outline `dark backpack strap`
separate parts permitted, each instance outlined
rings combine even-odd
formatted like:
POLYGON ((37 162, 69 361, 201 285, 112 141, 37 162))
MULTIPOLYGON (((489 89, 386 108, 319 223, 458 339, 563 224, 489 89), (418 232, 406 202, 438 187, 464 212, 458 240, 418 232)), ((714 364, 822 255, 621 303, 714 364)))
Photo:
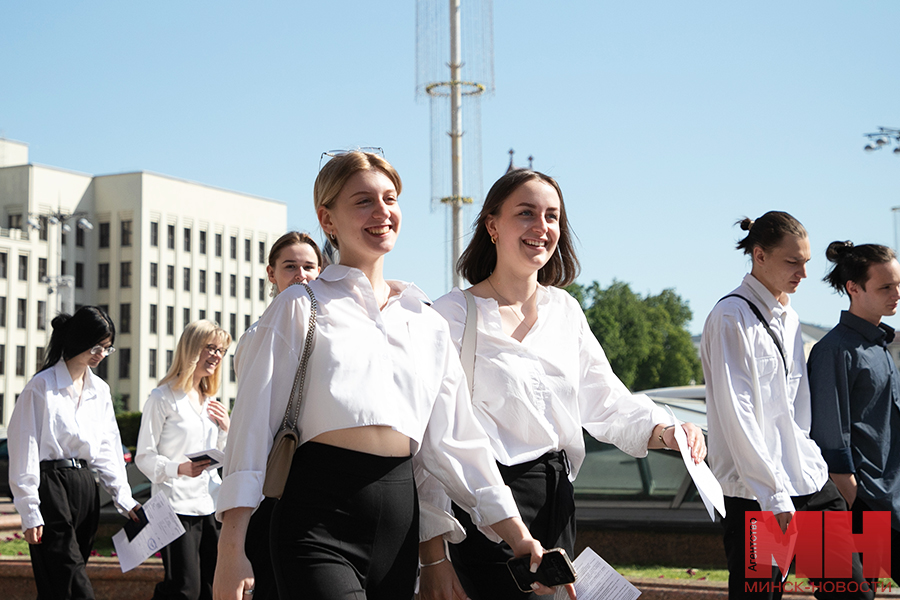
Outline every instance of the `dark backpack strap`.
POLYGON ((766 331, 775 344, 778 350, 785 368, 786 377, 789 375, 785 352, 783 348, 782 344, 775 334, 757 306, 747 298, 738 294, 729 294, 720 299, 719 302, 727 298, 732 297, 739 298, 745 301, 764 327, 766 331))

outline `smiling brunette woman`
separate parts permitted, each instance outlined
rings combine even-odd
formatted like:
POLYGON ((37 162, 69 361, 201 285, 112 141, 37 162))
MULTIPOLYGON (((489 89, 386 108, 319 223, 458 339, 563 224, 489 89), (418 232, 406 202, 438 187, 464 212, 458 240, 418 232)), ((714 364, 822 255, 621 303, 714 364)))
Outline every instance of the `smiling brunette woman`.
MULTIPOLYGON (((491 457, 488 439, 472 415, 462 369, 442 318, 425 304, 425 295, 413 284, 383 279, 384 256, 393 249, 401 226, 400 177, 391 165, 377 154, 355 151, 338 155, 323 166, 314 185, 314 198, 319 223, 340 253, 340 263, 329 266, 309 286, 316 296, 318 318, 306 381, 298 424, 300 439, 283 494, 273 513, 271 531, 275 574, 280 598, 350 599, 395 599, 412 597, 417 567, 418 513, 413 462, 426 468, 446 486, 452 499, 471 512, 475 524, 499 535, 513 547, 516 555, 529 555, 538 564, 543 550, 522 525, 509 490, 503 483, 491 457)), ((223 523, 214 593, 218 600, 238 600, 254 588, 254 575, 244 552, 247 525, 254 508, 260 503, 268 454, 285 412, 309 322, 311 301, 303 286, 291 286, 279 294, 261 318, 240 362, 238 394, 225 462, 225 477, 219 497, 218 514, 223 523)))
POLYGON ((30 552, 39 597, 58 599, 94 599, 94 594, 86 570, 100 516, 98 488, 90 469, 96 471, 101 482, 112 497, 119 512, 136 520, 134 510, 139 506, 132 498, 126 475, 120 436, 114 413, 108 385, 92 372, 106 356, 114 352, 115 327, 107 314, 98 307, 84 306, 72 315, 60 314, 51 321, 53 330, 43 367, 24 388, 18 398, 9 423, 10 484, 30 552))
POLYGON ((189 600, 212 598, 212 582, 215 571, 218 529, 214 516, 216 500, 221 480, 216 469, 207 470, 210 460, 192 461, 185 455, 217 448, 223 450, 230 421, 225 407, 214 398, 220 384, 222 359, 231 343, 230 334, 208 319, 189 323, 179 340, 170 369, 150 395, 144 405, 135 459, 136 464, 152 483, 152 492, 165 494, 186 532, 162 550, 165 579, 155 587, 154 599, 175 598, 189 600))
MULTIPOLYGON (((586 454, 581 430, 634 456, 645 456, 648 448, 677 448, 673 427, 665 427, 670 418, 644 395, 633 395, 615 376, 577 301, 561 288, 574 281, 578 267, 560 187, 552 177, 524 169, 510 172, 496 182, 487 195, 471 242, 459 261, 458 270, 473 285, 467 292, 473 295, 474 314, 468 314, 466 294, 457 288, 435 302, 434 307, 448 321, 453 344, 460 349, 467 318, 476 322, 476 339, 473 359, 473 403, 475 415, 490 437, 493 454, 505 482, 510 486, 526 526, 543 547, 562 547, 572 556, 575 542, 574 493, 572 483, 586 454)), ((522 599, 532 596, 521 593, 507 571, 506 561, 514 555, 508 545, 490 540, 473 527, 468 514, 450 501, 445 489, 430 479, 419 489, 423 505, 435 508, 422 511, 421 579, 420 598, 522 599), (445 560, 442 536, 455 543, 450 545, 451 563, 445 560)), ((707 454, 701 430, 691 424, 684 425, 694 461, 700 462, 707 454)))

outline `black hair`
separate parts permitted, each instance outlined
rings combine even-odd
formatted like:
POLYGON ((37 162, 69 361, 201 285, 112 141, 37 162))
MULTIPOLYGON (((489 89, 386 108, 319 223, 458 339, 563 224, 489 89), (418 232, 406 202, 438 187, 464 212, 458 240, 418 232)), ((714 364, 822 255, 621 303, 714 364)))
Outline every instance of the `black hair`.
POLYGON ((740 225, 741 229, 748 232, 745 238, 737 243, 736 248, 744 251, 744 253, 750 255, 755 247, 759 247, 767 252, 778 246, 786 235, 792 235, 803 238, 808 237, 807 232, 801 223, 788 213, 779 211, 769 211, 754 221, 746 217, 735 223, 740 225))
POLYGON ((827 283, 840 294, 846 293, 846 283, 851 280, 865 290, 865 285, 869 278, 869 267, 873 264, 881 264, 889 262, 897 257, 895 253, 890 247, 876 244, 864 244, 856 247, 850 240, 831 242, 826 251, 826 258, 835 265, 823 279, 827 283))
POLYGON ((115 326, 107 313, 97 306, 83 306, 72 315, 61 313, 52 320, 51 324, 53 329, 41 371, 51 368, 61 359, 68 360, 91 348, 108 338, 112 344, 115 339, 115 326))

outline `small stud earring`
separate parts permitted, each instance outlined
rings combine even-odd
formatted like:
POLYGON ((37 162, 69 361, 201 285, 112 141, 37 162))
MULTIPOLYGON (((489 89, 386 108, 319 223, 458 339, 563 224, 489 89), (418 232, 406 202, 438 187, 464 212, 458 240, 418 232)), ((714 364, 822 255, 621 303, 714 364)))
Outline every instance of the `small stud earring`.
POLYGON ((491 236, 491 241, 495 246, 496 244, 496 238, 493 236, 491 236))

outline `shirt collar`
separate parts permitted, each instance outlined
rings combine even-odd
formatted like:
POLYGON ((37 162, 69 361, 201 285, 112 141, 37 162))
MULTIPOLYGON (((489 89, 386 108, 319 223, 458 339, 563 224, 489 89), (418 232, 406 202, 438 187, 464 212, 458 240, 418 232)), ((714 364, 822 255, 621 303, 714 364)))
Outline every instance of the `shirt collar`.
POLYGON ((743 279, 743 283, 748 286, 753 293, 771 313, 773 315, 780 318, 786 311, 790 304, 790 295, 786 296, 787 300, 785 304, 780 303, 771 292, 752 274, 748 273, 743 279))
MULTIPOLYGON (((371 287, 371 285, 364 273, 359 269, 338 264, 333 264, 326 267, 319 275, 316 279, 331 282, 336 282, 345 279, 352 279, 354 285, 365 285, 371 287)), ((430 304, 431 302, 428 296, 417 286, 414 283, 397 280, 385 280, 394 292, 390 299, 402 299, 409 298, 430 304)))
POLYGON ((870 342, 885 345, 889 344, 893 341, 895 333, 893 328, 883 322, 877 326, 866 320, 848 311, 842 311, 840 320, 840 324, 845 326, 857 332, 870 342))
MULTIPOLYGON (((55 377, 57 390, 68 390, 74 395, 74 382, 63 358, 52 367, 55 377)), ((94 381, 95 376, 91 369, 87 367, 84 378, 82 393, 82 398, 95 395, 94 391, 96 387, 94 381)))

